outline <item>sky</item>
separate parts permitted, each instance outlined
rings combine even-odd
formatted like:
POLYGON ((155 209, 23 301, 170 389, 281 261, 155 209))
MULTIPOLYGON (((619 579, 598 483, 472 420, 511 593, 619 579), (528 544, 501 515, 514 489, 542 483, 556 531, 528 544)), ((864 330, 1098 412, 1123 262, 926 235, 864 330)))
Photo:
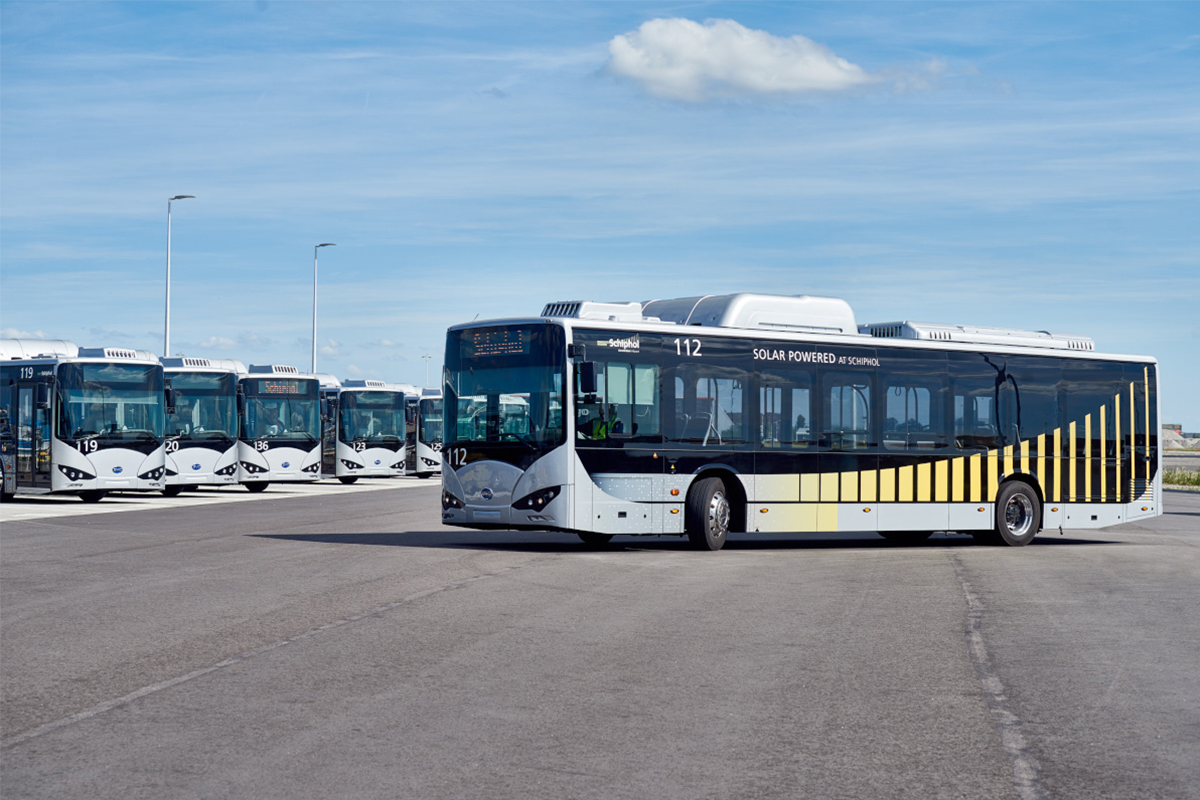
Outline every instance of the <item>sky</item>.
POLYGON ((319 251, 318 371, 341 377, 438 384, 446 327, 474 319, 537 315, 547 302, 586 299, 623 301, 740 292, 827 295, 849 300, 860 323, 908 320, 1060 331, 1091 336, 1101 351, 1155 356, 1161 363, 1163 421, 1200 429, 1200 3, 366 3, 261 2, 0 2, 0 335, 163 351, 168 197, 194 195, 171 206, 171 349, 174 354, 311 366, 314 245, 336 243, 319 251))

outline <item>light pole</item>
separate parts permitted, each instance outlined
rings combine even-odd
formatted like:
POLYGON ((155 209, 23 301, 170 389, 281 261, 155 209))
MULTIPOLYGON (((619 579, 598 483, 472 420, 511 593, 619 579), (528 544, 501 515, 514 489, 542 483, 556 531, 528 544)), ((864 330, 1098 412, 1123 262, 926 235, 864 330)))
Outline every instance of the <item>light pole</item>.
POLYGON ((431 356, 427 354, 420 357, 425 361, 425 381, 424 386, 427 387, 429 386, 429 379, 428 375, 431 356))
POLYGON ((170 302, 171 296, 170 292, 171 286, 171 203, 176 200, 193 199, 192 195, 179 195, 168 198, 168 234, 166 268, 165 320, 164 327, 164 344, 163 357, 170 357, 170 302))
POLYGON ((316 326, 317 314, 317 271, 318 265, 317 256, 319 248, 330 246, 336 246, 336 243, 322 243, 314 246, 313 296, 312 346, 312 367, 311 371, 314 375, 316 371, 317 341, 316 326))

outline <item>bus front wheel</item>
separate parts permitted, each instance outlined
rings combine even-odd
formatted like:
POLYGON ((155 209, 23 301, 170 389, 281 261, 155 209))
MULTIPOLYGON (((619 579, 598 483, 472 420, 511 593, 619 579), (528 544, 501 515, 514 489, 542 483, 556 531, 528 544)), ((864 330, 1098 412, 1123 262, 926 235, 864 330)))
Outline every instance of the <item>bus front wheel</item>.
POLYGON ((685 530, 690 541, 696 549, 716 551, 721 549, 725 543, 731 519, 731 508, 723 481, 719 478, 706 478, 696 482, 689 492, 685 509, 685 530))
POLYGON ((1011 481, 1000 488, 995 507, 995 521, 994 536, 997 541, 1010 546, 1023 546, 1028 544, 1041 529, 1041 508, 1039 500, 1033 489, 1025 483, 1017 481, 1011 481))
POLYGON ((255 481, 251 482, 246 482, 243 484, 248 491, 256 493, 264 491, 270 483, 266 481, 255 481))
POLYGON ((596 547, 605 545, 612 540, 613 535, 590 532, 580 532, 578 535, 584 544, 592 547, 596 547))
POLYGON ((183 492, 185 487, 182 485, 169 485, 162 490, 162 494, 167 497, 173 497, 177 496, 183 492))
POLYGON ((347 485, 355 483, 358 479, 357 476, 341 476, 339 478, 340 482, 347 485))
POLYGON ((84 491, 80 491, 78 495, 82 501, 90 503, 95 503, 100 501, 106 493, 100 490, 86 490, 84 491))

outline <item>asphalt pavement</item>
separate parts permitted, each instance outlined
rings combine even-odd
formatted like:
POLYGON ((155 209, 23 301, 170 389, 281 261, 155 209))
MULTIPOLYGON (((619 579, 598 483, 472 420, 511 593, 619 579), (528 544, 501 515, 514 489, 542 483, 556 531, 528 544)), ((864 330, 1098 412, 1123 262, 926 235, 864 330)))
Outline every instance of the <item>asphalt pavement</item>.
POLYGON ((4 521, 0 542, 0 793, 6 798, 877 798, 1200 798, 1200 643, 1194 618, 1200 594, 1200 494, 1167 492, 1164 517, 1100 531, 1045 532, 1026 549, 984 547, 965 536, 938 535, 920 545, 898 546, 873 535, 733 536, 721 553, 696 552, 674 537, 618 537, 608 549, 591 550, 569 535, 449 530, 439 524, 438 485, 410 481, 259 495, 255 502, 144 502, 134 514, 64 503, 60 512, 4 521))

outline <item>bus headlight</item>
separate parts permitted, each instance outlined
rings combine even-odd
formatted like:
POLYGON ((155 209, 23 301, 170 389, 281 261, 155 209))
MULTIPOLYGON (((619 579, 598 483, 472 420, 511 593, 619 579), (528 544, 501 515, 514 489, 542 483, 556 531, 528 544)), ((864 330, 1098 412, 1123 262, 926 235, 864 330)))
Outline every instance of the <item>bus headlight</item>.
POLYGON ((249 462, 242 461, 240 463, 242 467, 248 474, 255 475, 265 473, 269 471, 269 468, 259 466, 249 462))
POLYGON ((153 481, 157 481, 161 479, 165 471, 165 467, 160 466, 138 475, 138 479, 153 481))
POLYGON ((346 459, 340 459, 342 465, 349 469, 355 470, 363 468, 362 464, 355 463, 346 459))
POLYGON ((422 462, 427 466, 432 468, 437 467, 441 464, 438 461, 424 457, 421 457, 422 462))
POLYGON ((442 502, 443 510, 456 509, 461 509, 465 508, 465 503, 461 500, 449 492, 444 490, 442 497, 442 502))
POLYGON ((231 476, 236 472, 238 464, 234 463, 225 467, 215 470, 215 474, 221 476, 231 476))
POLYGON ((315 473, 319 472, 321 465, 319 461, 315 463, 310 465, 302 468, 302 472, 315 474, 315 473))
POLYGON ((521 510, 538 510, 542 509, 561 493, 562 488, 560 485, 543 489, 524 497, 512 504, 512 507, 521 510))
POLYGON ((63 465, 59 465, 60 471, 71 481, 91 480, 96 476, 81 470, 63 465))

